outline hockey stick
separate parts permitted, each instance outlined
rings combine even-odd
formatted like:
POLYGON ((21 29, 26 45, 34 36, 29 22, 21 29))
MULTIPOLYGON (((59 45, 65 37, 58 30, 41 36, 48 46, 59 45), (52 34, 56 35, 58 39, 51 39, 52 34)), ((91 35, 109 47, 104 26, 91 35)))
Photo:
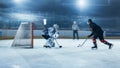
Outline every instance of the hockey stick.
POLYGON ((76 47, 78 47, 82 46, 81 47, 84 45, 88 38, 86 38, 84 42, 83 42, 81 46, 80 44, 76 47))
POLYGON ((60 48, 62 48, 62 44, 61 46, 55 38, 55 41, 59 47, 60 48))

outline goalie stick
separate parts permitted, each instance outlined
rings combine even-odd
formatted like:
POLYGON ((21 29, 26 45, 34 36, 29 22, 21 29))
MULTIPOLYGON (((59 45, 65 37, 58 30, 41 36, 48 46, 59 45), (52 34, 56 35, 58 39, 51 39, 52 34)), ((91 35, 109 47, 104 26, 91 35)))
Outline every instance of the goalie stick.
POLYGON ((62 45, 59 44, 55 38, 55 41, 59 47, 60 48, 62 48, 62 45))

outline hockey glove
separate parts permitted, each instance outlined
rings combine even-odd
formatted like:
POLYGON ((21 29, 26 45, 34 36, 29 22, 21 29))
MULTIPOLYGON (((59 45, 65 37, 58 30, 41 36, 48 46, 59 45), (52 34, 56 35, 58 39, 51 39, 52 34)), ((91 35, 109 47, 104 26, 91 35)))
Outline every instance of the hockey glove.
POLYGON ((92 36, 90 35, 86 36, 89 38, 92 36))

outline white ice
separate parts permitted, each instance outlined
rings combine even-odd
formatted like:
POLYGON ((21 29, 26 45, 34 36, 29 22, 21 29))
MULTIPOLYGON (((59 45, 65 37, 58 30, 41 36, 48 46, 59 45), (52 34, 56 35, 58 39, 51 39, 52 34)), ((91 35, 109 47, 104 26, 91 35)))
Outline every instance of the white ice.
MULTIPOLYGON (((47 48, 43 48, 44 43, 45 45, 45 40, 43 39, 35 39, 34 42, 34 48, 32 49, 15 48, 11 48, 11 43, 12 45, 13 40, 0 40, 0 68, 120 68, 120 39, 107 39, 107 41, 108 41, 114 44, 114 45, 113 49, 109 50, 107 45, 105 45, 99 42, 99 40, 97 40, 98 46, 98 50, 91 50, 91 48, 93 45, 91 40, 90 39, 82 46, 84 47, 78 47, 77 48, 78 44, 82 44, 82 43, 85 39, 76 40, 68 39, 60 39, 56 40, 64 47, 60 49, 56 48, 50 48, 52 49, 47 48)), ((57 48, 57 45, 56 46, 57 48)))

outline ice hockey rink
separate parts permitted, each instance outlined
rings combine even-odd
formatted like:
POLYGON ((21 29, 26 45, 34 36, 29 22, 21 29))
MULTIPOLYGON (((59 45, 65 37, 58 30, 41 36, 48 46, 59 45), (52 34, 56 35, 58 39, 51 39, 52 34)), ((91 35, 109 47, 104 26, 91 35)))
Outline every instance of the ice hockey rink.
POLYGON ((120 0, 0 0, 0 68, 120 68, 120 0), (112 49, 108 49, 108 46, 100 42, 99 39, 97 40, 98 49, 97 50, 93 50, 90 48, 95 45, 93 45, 93 41, 95 42, 95 40, 93 39, 93 41, 91 40, 92 37, 87 39, 87 41, 85 43, 82 47, 77 47, 79 44, 82 45, 83 42, 86 40, 86 38, 93 34, 93 33, 95 37, 94 38, 96 38, 97 37, 97 35, 100 37, 101 41, 103 41, 104 42, 104 40, 102 39, 102 36, 104 36, 105 40, 111 43, 114 45, 112 49), (46 40, 44 39, 45 38, 47 39, 48 36, 48 41, 47 43, 52 44, 54 46, 54 42, 57 44, 55 46, 54 48, 45 48, 45 47, 43 47, 45 43, 47 46, 48 44, 46 44, 46 40), (79 40, 73 40, 74 36, 75 33, 80 39, 79 40), (60 46, 57 43, 58 42, 62 46, 62 48, 58 48, 60 46), (53 42, 54 39, 57 39, 57 42, 55 42, 55 41, 53 42), (93 23, 96 23, 93 25, 90 24, 90 22, 93 24, 93 23), (91 31, 92 31, 92 34, 91 34, 91 31), (28 47, 31 47, 31 48, 28 48, 28 47), (92 27, 94 27, 93 29, 92 27), (105 32, 103 33, 103 31, 105 32), (104 34, 102 35, 102 33, 104 34), (98 34, 100 34, 99 36, 98 34), (34 47, 32 48, 32 46, 34 47))
MULTIPOLYGON (((108 46, 101 43, 97 39, 98 46, 98 50, 91 50, 91 48, 93 45, 91 39, 88 39, 85 44, 81 47, 77 47, 78 45, 83 43, 85 39, 74 40, 70 39, 57 39, 58 43, 63 46, 63 48, 43 48, 44 43, 45 45, 45 40, 43 39, 34 39, 34 48, 29 49, 23 48, 11 48, 11 43, 12 45, 13 40, 1 40, 0 43, 0 68, 120 68, 120 40, 118 39, 105 39, 108 41, 114 44, 114 47, 110 50, 109 51, 108 46)), ((57 47, 57 45, 55 46, 57 47)))

